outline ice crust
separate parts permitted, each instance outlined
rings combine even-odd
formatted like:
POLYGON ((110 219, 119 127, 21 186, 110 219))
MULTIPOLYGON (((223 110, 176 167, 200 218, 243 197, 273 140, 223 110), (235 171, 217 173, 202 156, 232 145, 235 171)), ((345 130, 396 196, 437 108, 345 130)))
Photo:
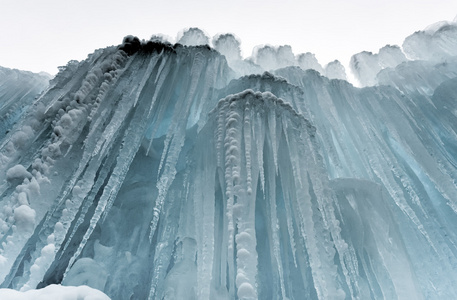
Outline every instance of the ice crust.
MULTIPOLYGON (((323 68, 312 53, 295 55, 290 47, 261 46, 246 61, 241 58, 238 38, 226 33, 212 39, 215 50, 207 46, 210 38, 202 31, 191 27, 174 45, 155 35, 148 42, 129 35, 120 46, 97 50, 82 62, 70 61, 49 84, 47 90, 35 99, 22 96, 30 90, 11 83, 1 84, 2 103, 22 103, 8 108, 16 116, 12 118, 2 109, 4 135, 0 137, 0 284, 0 296, 22 299, 47 297, 56 291, 64 298, 108 299, 100 292, 97 297, 88 287, 72 288, 63 286, 89 286, 115 299, 457 299, 457 234, 454 229, 457 224, 457 56, 450 50, 457 40, 453 22, 440 23, 407 38, 402 48, 388 45, 375 54, 364 52, 352 56, 351 67, 364 89, 348 84, 343 64, 335 60, 323 68), (443 40, 428 55, 412 51, 430 39, 443 40)), ((20 79, 31 85, 35 79, 20 79)))

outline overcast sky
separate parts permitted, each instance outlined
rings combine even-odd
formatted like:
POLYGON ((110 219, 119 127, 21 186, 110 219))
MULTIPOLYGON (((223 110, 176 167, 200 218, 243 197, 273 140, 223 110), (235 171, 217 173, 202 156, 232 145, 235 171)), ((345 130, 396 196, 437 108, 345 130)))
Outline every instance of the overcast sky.
POLYGON ((406 36, 435 22, 445 20, 452 21, 457 14, 457 0, 306 0, 256 1, 228 0, 224 1, 146 0, 0 0, 0 66, 38 72, 42 70, 55 75, 58 66, 64 65, 71 59, 81 60, 96 49, 119 44, 124 36, 130 34, 146 39, 158 32, 174 38, 185 27, 200 27, 212 37, 218 33, 232 32, 241 39, 243 56, 250 56, 253 47, 260 44, 282 45, 290 44, 295 54, 306 52, 314 52, 322 66, 337 58, 347 65, 351 55, 364 50, 377 52, 385 44, 401 44, 406 36))

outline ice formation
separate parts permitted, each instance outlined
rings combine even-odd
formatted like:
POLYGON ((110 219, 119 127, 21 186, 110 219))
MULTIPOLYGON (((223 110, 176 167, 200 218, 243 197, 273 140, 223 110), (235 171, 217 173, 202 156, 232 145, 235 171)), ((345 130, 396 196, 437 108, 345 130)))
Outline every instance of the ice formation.
POLYGON ((365 52, 354 55, 351 66, 363 89, 348 84, 343 64, 334 60, 323 69, 311 52, 295 56, 290 46, 257 48, 250 60, 240 57, 239 40, 232 34, 220 34, 213 39, 214 51, 202 30, 190 28, 175 45, 160 36, 153 36, 148 42, 128 35, 120 46, 97 50, 82 62, 70 61, 37 99, 23 97, 35 82, 30 78, 21 79, 25 85, 2 84, 0 103, 21 103, 2 111, 0 153, 0 287, 33 294, 35 288, 86 285, 116 299, 457 299, 457 185, 457 67, 455 22, 442 23, 407 38, 402 48, 388 45, 375 54, 365 52), (428 50, 421 47, 431 39, 441 41, 428 50))
POLYGON ((350 63, 353 73, 362 86, 372 86, 377 84, 376 77, 381 70, 388 68, 394 68, 407 60, 400 47, 388 45, 379 50, 379 54, 374 54, 370 52, 362 52, 352 56, 350 63))
POLYGON ((183 31, 182 36, 178 39, 178 43, 188 46, 206 45, 209 44, 209 38, 201 29, 193 27, 183 31))
POLYGON ((428 60, 437 61, 445 59, 450 56, 457 56, 457 50, 455 46, 457 42, 457 23, 453 22, 440 22, 429 26, 426 30, 416 32, 405 39, 403 46, 405 52, 411 59, 428 60))
POLYGON ((13 124, 19 120, 22 114, 28 106, 32 104, 36 96, 44 90, 48 85, 49 80, 51 79, 50 75, 44 73, 40 74, 36 74, 29 72, 0 67, 0 138, 4 138, 7 132, 13 124))
POLYGON ((243 60, 242 59, 240 47, 240 41, 232 34, 221 34, 213 37, 213 43, 214 47, 220 54, 224 55, 228 62, 243 60))
POLYGON ((297 56, 297 63, 300 68, 304 70, 312 69, 318 71, 320 74, 325 75, 324 69, 322 67, 319 63, 314 54, 307 52, 308 53, 301 54, 297 56))
POLYGON ((330 79, 336 79, 347 80, 347 78, 344 66, 337 60, 334 61, 329 63, 328 63, 325 68, 325 75, 330 79))

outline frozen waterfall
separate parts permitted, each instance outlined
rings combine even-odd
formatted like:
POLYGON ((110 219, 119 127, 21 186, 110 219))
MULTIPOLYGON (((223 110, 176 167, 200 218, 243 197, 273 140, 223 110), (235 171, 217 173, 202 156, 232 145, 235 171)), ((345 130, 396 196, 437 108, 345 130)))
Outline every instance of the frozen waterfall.
POLYGON ((258 48, 248 60, 240 56, 240 41, 232 34, 219 35, 213 38, 214 49, 207 45, 211 39, 197 27, 183 33, 178 43, 172 44, 154 35, 148 42, 128 35, 121 45, 98 50, 82 62, 70 61, 48 85, 46 77, 0 68, 0 216, 0 287, 26 292, 35 288, 88 285, 115 299, 457 299, 457 289, 457 33, 457 24, 447 21, 407 37, 402 47, 387 45, 377 53, 363 52, 354 55, 349 66, 362 89, 346 82, 346 71, 338 60, 322 67, 311 53, 295 55, 290 46, 258 48))

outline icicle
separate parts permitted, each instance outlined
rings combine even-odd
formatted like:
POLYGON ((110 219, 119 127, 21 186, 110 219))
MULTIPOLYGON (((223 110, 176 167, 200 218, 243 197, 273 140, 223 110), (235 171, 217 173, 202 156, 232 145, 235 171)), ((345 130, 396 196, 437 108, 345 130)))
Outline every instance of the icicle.
MULTIPOLYGON (((252 188, 251 151, 251 141, 250 110, 249 99, 246 102, 241 104, 241 109, 244 105, 244 117, 239 123, 242 129, 243 138, 239 137, 244 143, 245 172, 241 172, 241 182, 243 183, 237 191, 237 214, 236 223, 238 232, 235 238, 237 253, 236 257, 237 267, 236 284, 238 289, 237 296, 241 299, 257 299, 258 295, 256 277, 257 279, 257 259, 255 229, 255 197, 252 197, 252 188)), ((237 154, 241 156, 241 151, 237 154)))
POLYGON ((227 245, 228 249, 228 259, 229 289, 230 296, 234 296, 235 290, 235 283, 231 279, 235 277, 235 272, 233 264, 235 258, 233 254, 235 250, 234 237, 235 233, 234 214, 234 181, 233 176, 234 172, 233 168, 235 158, 232 152, 238 151, 236 147, 236 141, 234 137, 236 133, 235 127, 237 119, 234 113, 232 116, 229 109, 230 103, 226 100, 220 110, 224 113, 225 119, 225 136, 224 140, 225 164, 224 168, 225 170, 225 184, 226 208, 226 215, 228 222, 227 226, 228 236, 228 241, 227 245))
POLYGON ((243 131, 245 147, 246 168, 247 172, 246 185, 247 183, 247 194, 250 195, 252 194, 252 183, 251 160, 251 123, 250 118, 251 120, 250 106, 249 102, 247 102, 244 114, 244 122, 243 127, 244 131, 243 131))
POLYGON ((264 166, 263 159, 264 161, 263 154, 263 150, 265 139, 265 133, 266 135, 265 128, 261 125, 262 123, 262 119, 259 111, 255 114, 254 121, 254 131, 256 134, 255 138, 257 151, 257 163, 259 167, 259 170, 261 182, 261 188, 264 193, 265 189, 265 174, 263 164, 264 166))
POLYGON ((185 137, 185 131, 190 111, 197 89, 199 77, 195 74, 199 74, 204 66, 204 59, 200 53, 196 53, 194 61, 190 73, 195 75, 189 84, 189 91, 185 96, 184 105, 181 103, 177 103, 173 117, 164 142, 164 148, 158 170, 158 174, 160 177, 157 186, 159 192, 153 212, 153 218, 150 227, 150 238, 151 242, 158 223, 160 214, 167 192, 175 177, 176 173, 176 165, 182 146, 183 148, 185 137))
MULTIPOLYGON (((283 189, 283 194, 286 212, 286 218, 288 230, 290 245, 292 249, 293 260, 296 268, 298 268, 297 264, 296 251, 297 251, 295 243, 293 223, 293 217, 291 209, 292 198, 288 189, 283 189)), ((281 181, 282 186, 286 186, 293 182, 292 179, 285 174, 288 174, 287 170, 281 171, 281 165, 279 168, 279 174, 281 181)), ((286 147, 288 148, 293 147, 289 140, 289 135, 287 129, 286 119, 282 118, 283 125, 284 131, 283 131, 286 141, 286 147)), ((292 165, 296 164, 292 160, 292 165)))
MULTIPOLYGON (((80 245, 70 260, 68 266, 71 267, 80 254, 100 219, 104 220, 110 209, 123 182, 129 167, 135 156, 140 146, 143 135, 147 125, 147 119, 143 118, 151 103, 141 103, 136 111, 136 115, 132 118, 128 128, 124 135, 124 144, 128 145, 128 147, 121 147, 119 155, 117 159, 117 164, 112 173, 95 210, 94 214, 91 219, 89 227, 85 233, 80 245), (147 107, 140 107, 144 105, 147 107)), ((69 268, 66 269, 64 276, 65 277, 69 270, 69 268)))
POLYGON ((278 161, 277 153, 277 149, 278 143, 277 145, 276 128, 276 110, 275 103, 273 103, 270 108, 270 109, 267 113, 268 119, 268 123, 269 135, 271 139, 273 155, 273 159, 276 172, 277 174, 278 170, 278 164, 277 159, 278 161))
POLYGON ((211 299, 210 296, 213 270, 215 242, 214 240, 215 212, 215 199, 213 189, 215 185, 215 178, 213 173, 205 171, 197 182, 200 183, 195 187, 199 189, 195 193, 200 196, 195 198, 194 211, 196 217, 195 219, 197 231, 197 281, 198 291, 197 295, 198 299, 211 299))
MULTIPOLYGON (((155 88, 154 93, 152 99, 152 104, 148 113, 148 119, 150 118, 156 103, 157 97, 162 90, 163 85, 170 71, 170 67, 168 65, 165 69, 165 63, 168 59, 164 58, 159 68, 160 72, 157 75, 156 81, 158 82, 155 88)), ((151 134, 148 134, 150 141, 147 150, 147 155, 149 155, 150 150, 157 131, 160 126, 163 120, 163 116, 167 108, 165 105, 164 105, 157 108, 156 116, 156 121, 151 130, 151 134)))
MULTIPOLYGON (((150 77, 153 69, 156 65, 159 58, 159 56, 153 56, 150 60, 141 80, 138 84, 137 87, 136 92, 134 98, 133 96, 134 102, 133 107, 136 107, 139 97, 140 99, 140 94, 143 90, 143 88, 146 83, 146 82, 150 77)), ((134 89, 131 91, 131 95, 135 91, 134 89)))
MULTIPOLYGON (((267 196, 266 200, 268 204, 269 212, 268 210, 269 215, 271 235, 270 249, 272 249, 273 254, 275 261, 280 283, 281 297, 286 300, 285 289, 284 274, 283 269, 280 250, 279 229, 279 224, 277 215, 276 194, 276 178, 275 169, 277 165, 277 161, 275 161, 272 166, 268 166, 266 173, 266 181, 268 188, 266 191, 267 196)), ((277 139, 273 136, 277 133, 270 128, 269 129, 269 136, 271 140, 277 139)), ((276 146, 272 141, 272 148, 276 146)), ((269 121, 269 126, 271 123, 269 121)))

